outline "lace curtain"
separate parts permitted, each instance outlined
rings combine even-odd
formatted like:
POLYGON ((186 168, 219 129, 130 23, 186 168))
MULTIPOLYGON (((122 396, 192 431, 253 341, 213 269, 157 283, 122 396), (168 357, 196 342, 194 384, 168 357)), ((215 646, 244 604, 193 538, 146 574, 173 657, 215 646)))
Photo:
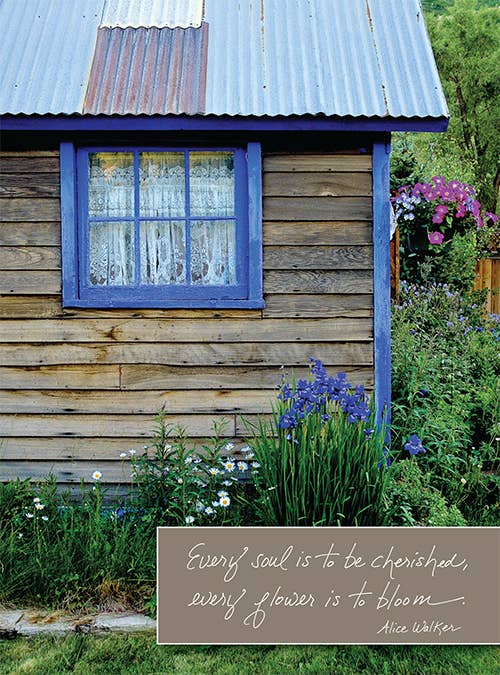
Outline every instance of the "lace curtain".
POLYGON ((236 242, 234 202, 235 198, 233 154, 229 152, 196 152, 192 151, 187 162, 185 152, 138 152, 138 186, 135 186, 134 153, 118 152, 90 153, 89 161, 90 282, 94 285, 109 285, 118 286, 135 284, 137 263, 140 283, 156 285, 163 284, 227 285, 236 283, 236 269, 235 252, 236 242), (138 194, 138 215, 134 207, 138 194), (186 197, 187 182, 190 191, 186 197), (190 174, 186 182, 186 170, 190 174))

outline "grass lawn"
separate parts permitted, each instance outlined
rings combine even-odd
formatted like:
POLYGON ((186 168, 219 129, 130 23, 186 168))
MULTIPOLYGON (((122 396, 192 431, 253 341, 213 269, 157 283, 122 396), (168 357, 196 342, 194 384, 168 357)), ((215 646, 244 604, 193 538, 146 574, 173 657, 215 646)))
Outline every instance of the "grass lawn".
POLYGON ((332 673, 342 675, 361 673, 398 675, 427 674, 500 675, 500 649, 493 646, 299 646, 229 646, 217 647, 157 646, 153 636, 109 636, 103 637, 70 635, 65 638, 51 638, 21 639, 0 642, 0 675, 12 675, 20 673, 30 673, 40 675, 57 675, 66 673, 85 674, 158 674, 182 673, 239 674, 267 673, 271 674, 290 673, 332 673))

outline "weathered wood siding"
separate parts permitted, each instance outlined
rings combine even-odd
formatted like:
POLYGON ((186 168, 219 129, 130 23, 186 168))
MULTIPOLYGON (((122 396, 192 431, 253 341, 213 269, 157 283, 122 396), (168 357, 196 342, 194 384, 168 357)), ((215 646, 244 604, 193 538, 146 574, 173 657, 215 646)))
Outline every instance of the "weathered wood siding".
POLYGON ((212 421, 226 421, 226 437, 236 440, 245 434, 244 416, 253 421, 259 413, 268 413, 282 366, 304 376, 310 355, 322 359, 332 372, 346 370, 354 381, 373 386, 373 288, 371 155, 343 152, 324 154, 263 154, 264 264, 265 310, 120 310, 62 309, 61 296, 59 164, 57 151, 1 152, 0 156, 0 478, 42 476, 52 470, 63 483, 88 480, 93 469, 102 470, 105 482, 114 483, 129 480, 128 468, 119 460, 119 452, 148 443, 155 413, 164 404, 173 423, 184 425, 191 437, 201 440, 211 434, 212 421))

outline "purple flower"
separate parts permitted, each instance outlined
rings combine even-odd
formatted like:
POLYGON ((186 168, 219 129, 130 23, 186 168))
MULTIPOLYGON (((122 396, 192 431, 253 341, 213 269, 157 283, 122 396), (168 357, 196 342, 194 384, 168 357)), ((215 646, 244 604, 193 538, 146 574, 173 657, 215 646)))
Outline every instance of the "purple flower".
POLYGON ((409 452, 410 455, 416 455, 420 453, 420 452, 425 453, 426 451, 422 444, 421 440, 419 438, 416 434, 411 434, 409 441, 404 445, 404 449, 409 452))
MULTIPOLYGON (((444 239, 444 235, 440 232, 438 231, 428 232, 428 238, 430 243, 436 245, 441 245, 444 239)), ((435 222, 434 220, 435 216, 433 218, 433 222, 435 222)))

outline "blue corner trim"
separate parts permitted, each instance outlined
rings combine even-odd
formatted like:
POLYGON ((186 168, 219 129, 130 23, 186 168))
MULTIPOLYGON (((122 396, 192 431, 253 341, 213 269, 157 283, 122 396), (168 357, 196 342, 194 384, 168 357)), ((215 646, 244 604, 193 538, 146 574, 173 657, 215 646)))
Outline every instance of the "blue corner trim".
POLYGON ((31 115, 2 115, 0 119, 0 126, 5 131, 167 131, 324 131, 378 132, 409 131, 444 132, 448 129, 449 117, 428 118, 384 118, 305 116, 250 117, 230 116, 135 116, 31 115))
POLYGON ((79 276, 78 259, 74 252, 78 250, 78 242, 76 222, 76 155, 73 143, 63 141, 60 145, 60 186, 61 208, 61 245, 62 267, 62 284, 63 306, 78 296, 78 282, 79 276))
POLYGON ((374 355, 375 377, 375 400, 377 421, 380 425, 382 421, 389 425, 391 418, 391 322, 390 289, 390 206, 389 198, 390 192, 389 174, 390 168, 390 140, 386 142, 374 143, 373 148, 373 229, 374 251, 374 355))
POLYGON ((248 183, 248 189, 249 249, 249 301, 262 301, 263 295, 263 225, 262 202, 262 171, 261 144, 253 142, 248 144, 247 149, 248 183))

